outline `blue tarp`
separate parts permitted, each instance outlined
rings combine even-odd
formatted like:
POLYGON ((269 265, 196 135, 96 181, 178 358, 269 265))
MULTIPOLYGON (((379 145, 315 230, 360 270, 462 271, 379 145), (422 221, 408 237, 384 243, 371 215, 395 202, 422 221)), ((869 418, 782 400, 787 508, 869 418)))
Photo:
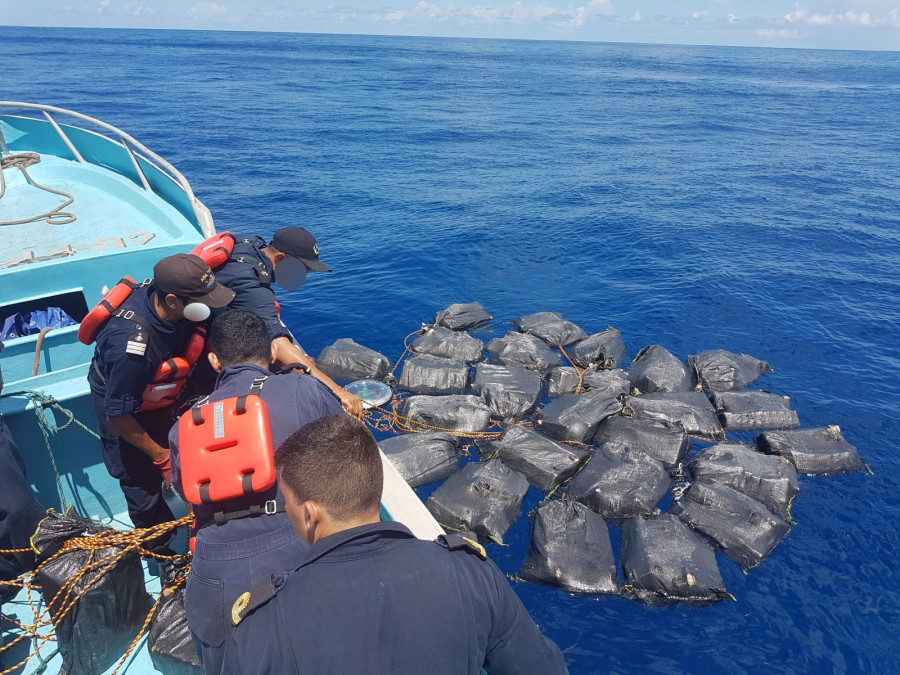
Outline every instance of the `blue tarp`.
POLYGON ((0 340, 7 340, 39 333, 42 329, 47 327, 60 328, 73 325, 78 323, 59 307, 50 307, 45 310, 18 313, 3 319, 2 333, 0 340))

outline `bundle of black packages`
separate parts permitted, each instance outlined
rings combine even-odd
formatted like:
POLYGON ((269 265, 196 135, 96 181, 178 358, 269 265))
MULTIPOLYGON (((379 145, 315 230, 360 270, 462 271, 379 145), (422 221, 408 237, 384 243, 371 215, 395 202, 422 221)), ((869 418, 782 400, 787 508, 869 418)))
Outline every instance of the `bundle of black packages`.
POLYGON ((708 605, 719 601, 727 595, 713 549, 673 515, 665 514, 648 519, 638 518, 626 520, 621 533, 621 560, 625 582, 624 597, 632 597, 653 606, 679 602, 698 605, 708 605))
POLYGON ((651 345, 639 351, 628 370, 632 387, 640 393, 665 392, 686 392, 692 390, 693 380, 686 366, 675 356, 660 345, 651 345))
POLYGON ((638 419, 621 415, 615 415, 606 418, 599 426, 597 432, 593 438, 593 442, 599 445, 605 444, 628 447, 638 450, 661 462, 668 472, 677 470, 688 454, 692 446, 691 441, 684 429, 661 421, 638 419))
POLYGON ((463 331, 454 331, 442 326, 436 326, 425 329, 423 334, 410 344, 410 350, 415 353, 443 357, 465 362, 473 362, 480 361, 483 357, 484 343, 463 331))
POLYGON ((609 396, 603 391, 580 394, 566 394, 550 402, 538 412, 537 427, 548 436, 557 440, 589 443, 602 420, 621 411, 622 406, 618 399, 609 396))
POLYGON ((502 338, 494 338, 487 345, 487 352, 495 359, 505 365, 525 368, 544 372, 560 364, 561 360, 560 354, 552 350, 548 345, 538 338, 531 335, 510 331, 502 338))
POLYGON ((533 370, 485 363, 478 363, 472 392, 482 397, 497 415, 505 419, 518 419, 532 412, 540 399, 542 390, 542 381, 539 373, 533 370))
MULTIPOLYGON (((125 546, 115 545, 96 550, 74 549, 64 553, 43 565, 37 575, 44 601, 53 619, 59 652, 64 660, 59 674, 100 675, 121 658, 139 631, 151 607, 151 600, 145 588, 143 572, 138 551, 133 550, 121 555, 125 546), (76 598, 75 604, 65 615, 59 616, 68 601, 76 598), (78 578, 78 573, 90 566, 89 570, 78 578)), ((41 560, 47 560, 61 549, 67 541, 113 531, 91 520, 79 517, 72 506, 64 515, 51 509, 39 525, 31 541, 41 560)))
POLYGON ((401 388, 420 394, 463 394, 468 386, 470 374, 470 367, 466 363, 445 358, 423 354, 408 359, 404 364, 399 383, 401 388))
POLYGON ((542 502, 535 511, 531 529, 529 552, 523 562, 519 575, 524 580, 560 587, 569 593, 588 594, 616 594, 619 588, 619 581, 608 529, 602 517, 579 503, 567 500, 542 502))
POLYGON ((452 475, 429 498, 425 505, 440 524, 451 529, 468 529, 481 536, 500 542, 504 534, 520 514, 522 501, 530 485, 524 475, 507 467, 497 458, 483 463, 472 462, 464 466, 462 470, 452 475))
POLYGON ((540 312, 514 319, 513 324, 519 331, 531 334, 541 339, 552 347, 565 346, 584 339, 588 336, 582 329, 564 318, 561 314, 553 312, 540 312))
POLYGON ((567 491, 569 498, 584 504, 605 518, 617 519, 651 515, 662 498, 666 496, 672 485, 671 478, 660 462, 637 450, 624 446, 610 446, 604 445, 597 448, 582 470, 573 479, 567 491))
POLYGON ((617 329, 611 327, 606 330, 589 336, 575 344, 567 351, 576 365, 582 368, 614 368, 622 366, 627 361, 627 352, 621 334, 617 329))
POLYGON ((404 400, 400 409, 400 415, 407 419, 403 422, 415 430, 430 428, 462 433, 473 433, 485 430, 490 422, 492 411, 479 396, 453 394, 455 395, 436 396, 422 395, 412 396, 404 400))
POLYGON ((709 438, 716 438, 722 436, 722 429, 716 417, 715 410, 707 397, 702 392, 678 392, 672 393, 657 392, 638 396, 632 396, 625 399, 623 412, 639 419, 653 419, 680 426, 689 434, 703 436, 709 438))
POLYGON ((746 569, 756 566, 764 560, 791 529, 786 521, 771 512, 761 503, 727 486, 712 482, 695 481, 670 508, 670 513, 677 516, 695 530, 715 541, 725 554, 742 567, 746 569))
POLYGON ((715 392, 721 392, 744 389, 761 375, 771 370, 769 364, 746 354, 738 354, 719 349, 703 351, 697 354, 688 356, 687 362, 689 367, 693 370, 696 380, 706 391, 715 392))
POLYGON ((454 331, 468 330, 482 325, 491 321, 492 317, 487 313, 479 301, 469 303, 455 303, 436 313, 433 322, 436 326, 442 326, 454 331))
POLYGON ((384 439, 378 443, 380 449, 412 488, 445 479, 459 469, 461 457, 457 437, 443 432, 426 432, 405 434, 384 439))
POLYGON ((801 429, 797 430, 765 432, 756 437, 757 447, 765 453, 786 456, 794 465, 798 473, 810 475, 821 475, 836 474, 857 471, 868 468, 855 447, 846 442, 838 426, 834 425, 823 428, 801 429))
MULTIPOLYGON (((610 397, 621 397, 627 395, 630 391, 630 381, 625 371, 618 369, 611 369, 597 370, 591 369, 583 372, 580 379, 582 391, 595 391, 602 390, 610 397)), ((579 376, 574 367, 560 366, 550 370, 546 377, 548 397, 556 398, 563 394, 575 393, 578 388, 579 376)))
POLYGON ((343 338, 324 348, 319 355, 316 363, 317 367, 330 377, 337 380, 350 381, 361 379, 374 379, 379 380, 386 376, 392 367, 388 358, 376 351, 360 345, 350 338, 343 338))
POLYGON ((713 393, 711 399, 723 427, 728 430, 790 429, 799 427, 800 423, 796 411, 790 409, 790 397, 763 391, 735 391, 713 393))
POLYGON ((148 648, 154 668, 165 675, 202 675, 203 671, 192 635, 188 627, 184 604, 185 589, 183 584, 174 590, 164 588, 156 610, 150 624, 148 634, 148 648))
POLYGON ((753 447, 739 443, 721 443, 704 449, 691 464, 691 473, 695 480, 722 484, 734 489, 762 503, 773 513, 787 519, 791 502, 799 490, 796 470, 788 460, 779 456, 762 454, 753 447))
POLYGON ((529 428, 517 425, 509 425, 500 439, 491 444, 492 449, 497 452, 500 459, 509 467, 524 474, 533 486, 545 494, 572 476, 587 457, 585 452, 564 444, 558 443, 529 428))

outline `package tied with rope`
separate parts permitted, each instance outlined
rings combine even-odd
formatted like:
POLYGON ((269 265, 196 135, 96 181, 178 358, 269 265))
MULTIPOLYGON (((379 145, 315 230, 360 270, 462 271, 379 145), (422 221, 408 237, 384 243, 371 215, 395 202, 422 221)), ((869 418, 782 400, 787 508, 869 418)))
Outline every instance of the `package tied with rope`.
POLYGON ((561 314, 553 312, 540 312, 526 316, 517 318, 512 323, 521 333, 528 333, 537 337, 553 347, 565 346, 584 339, 587 335, 583 330, 571 322, 563 318, 561 314))
POLYGON ((628 370, 632 387, 640 393, 663 392, 686 392, 692 389, 693 379, 684 363, 660 345, 651 345, 640 350, 628 370))
POLYGON ((46 604, 54 621, 59 650, 63 658, 60 675, 100 675, 116 662, 126 651, 139 631, 151 607, 151 600, 146 590, 139 552, 135 549, 125 552, 126 545, 112 544, 100 548, 77 547, 52 558, 69 540, 114 532, 93 521, 80 517, 71 506, 64 515, 51 509, 32 538, 32 543, 42 563, 36 575, 46 604))
POLYGON ((163 590, 159 603, 150 624, 148 634, 148 648, 154 668, 164 675, 202 675, 203 671, 197 652, 193 638, 188 626, 184 605, 185 588, 183 583, 173 590, 167 588, 163 590))
POLYGON ((426 432, 405 434, 385 439, 378 443, 380 449, 412 488, 445 479, 460 468, 461 455, 456 437, 448 433, 440 432, 426 432))
POLYGON ((455 331, 442 326, 436 326, 426 329, 424 333, 410 344, 410 350, 414 353, 442 357, 469 363, 479 361, 483 358, 484 343, 463 331, 455 331))
POLYGON ((336 380, 351 381, 362 379, 380 380, 390 372, 391 364, 388 358, 376 351, 361 345, 350 338, 337 339, 332 345, 323 348, 316 362, 317 367, 328 376, 336 380))

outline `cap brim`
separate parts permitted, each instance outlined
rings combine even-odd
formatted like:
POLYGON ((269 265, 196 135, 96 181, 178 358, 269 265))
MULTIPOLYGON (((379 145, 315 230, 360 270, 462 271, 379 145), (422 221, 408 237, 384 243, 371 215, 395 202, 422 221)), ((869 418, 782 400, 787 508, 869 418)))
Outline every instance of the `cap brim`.
POLYGON ((206 294, 200 297, 192 298, 194 300, 206 305, 212 309, 219 309, 224 307, 231 303, 235 296, 235 292, 229 289, 220 283, 217 282, 213 288, 206 294))
POLYGON ((299 258, 306 266, 315 271, 320 272, 331 272, 333 269, 325 265, 318 260, 299 258))

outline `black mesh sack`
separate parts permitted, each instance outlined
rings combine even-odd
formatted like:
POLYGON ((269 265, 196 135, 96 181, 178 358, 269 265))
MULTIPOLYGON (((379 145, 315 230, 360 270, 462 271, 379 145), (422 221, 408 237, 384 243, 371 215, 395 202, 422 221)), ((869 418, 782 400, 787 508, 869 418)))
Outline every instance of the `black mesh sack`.
POLYGON ((442 326, 452 330, 467 330, 481 325, 491 321, 492 317, 487 313, 479 302, 459 303, 453 304, 435 314, 434 321, 435 326, 442 326))
POLYGON ((410 349, 415 353, 442 357, 464 362, 474 362, 479 361, 483 358, 484 343, 463 331, 454 331, 442 326, 426 329, 425 333, 410 344, 410 349))
POLYGON ((330 377, 337 380, 350 381, 361 379, 372 379, 379 380, 390 372, 391 363, 385 356, 373 350, 358 344, 350 338, 344 338, 336 341, 331 345, 324 348, 316 360, 317 367, 330 377))
POLYGON ((165 675, 202 675, 203 672, 194 642, 188 626, 184 606, 185 587, 182 585, 174 591, 163 590, 161 599, 149 626, 148 637, 148 648, 154 668, 165 675))
POLYGON ((451 434, 439 432, 405 434, 385 439, 378 443, 379 447, 409 485, 413 488, 444 479, 460 468, 460 454, 457 438, 451 434))
POLYGON ((719 349, 702 351, 695 355, 689 355, 687 361, 689 367, 693 370, 696 379, 706 391, 715 392, 720 392, 744 389, 761 375, 771 370, 768 363, 745 354, 737 354, 719 349))
POLYGON ((737 391, 713 393, 711 399, 723 427, 728 430, 790 429, 800 427, 797 411, 790 410, 790 397, 762 391, 737 391))
POLYGON ((424 354, 407 359, 403 367, 399 383, 401 388, 420 394, 463 394, 468 386, 470 371, 470 367, 466 363, 424 354))
POLYGON ((619 584, 616 565, 611 546, 608 528, 602 517, 579 503, 566 500, 544 502, 536 509, 531 529, 529 552, 522 564, 519 576, 528 581, 557 586, 570 593, 589 594, 613 594, 618 592, 619 584))
MULTIPOLYGON (((65 553, 43 566, 37 576, 45 602, 54 621, 59 652, 63 658, 60 675, 99 675, 112 666, 125 652, 140 629, 151 607, 151 599, 146 591, 139 553, 133 550, 122 557, 93 584, 98 572, 90 570, 72 586, 68 597, 81 596, 73 608, 59 620, 57 615, 65 603, 66 591, 53 601, 63 586, 89 564, 113 558, 121 553, 123 547, 113 546, 96 551, 75 550, 65 553)), ((64 516, 51 509, 39 525, 32 541, 40 559, 48 559, 71 539, 112 531, 94 522, 80 517, 71 506, 64 516)))
POLYGON ((627 447, 638 450, 661 462, 667 470, 674 470, 684 460, 691 448, 691 441, 683 428, 658 421, 631 418, 620 415, 614 415, 606 418, 600 425, 593 439, 593 443, 627 447))
POLYGON ((532 412, 540 399, 542 390, 542 380, 538 372, 521 368, 480 363, 476 368, 476 373, 472 392, 482 397, 498 416, 505 419, 518 419, 532 412))
POLYGON ((541 312, 517 318, 513 321, 513 325, 521 332, 531 334, 541 339, 552 347, 565 346, 585 338, 586 334, 583 330, 571 322, 563 318, 561 314, 553 312, 541 312))
POLYGON ((761 503, 729 487, 716 483, 695 481, 670 508, 670 513, 677 516, 695 530, 715 541, 725 554, 745 570, 761 563, 790 531, 790 525, 784 520, 771 512, 761 503))
POLYGON ((867 468, 855 447, 846 442, 838 426, 833 425, 823 428, 805 429, 762 433, 756 437, 757 447, 765 453, 786 456, 794 465, 798 473, 813 475, 837 474, 861 470, 867 468))
POLYGON ((464 433, 481 432, 489 425, 492 411, 480 397, 469 395, 455 395, 437 396, 419 395, 410 397, 404 400, 400 410, 400 415, 411 420, 410 427, 417 430, 416 421, 428 427, 464 433))
POLYGON ((686 366, 676 357, 659 345, 651 345, 639 351, 628 371, 632 386, 640 393, 663 392, 686 392, 691 390, 693 383, 692 378, 686 366))
POLYGON ((627 353, 620 332, 616 329, 611 327, 606 330, 589 336, 575 344, 571 348, 566 350, 576 365, 582 368, 594 367, 605 368, 613 368, 622 366, 626 362, 627 353))
POLYGON ((626 587, 621 594, 625 597, 632 597, 652 605, 670 604, 678 602, 699 605, 713 604, 727 596, 713 549, 676 517, 667 514, 648 519, 637 518, 626 521, 622 528, 621 543, 621 559, 626 587))
POLYGON ((509 467, 522 473, 535 488, 546 493, 573 475, 582 462, 587 457, 586 453, 573 447, 555 442, 531 429, 516 425, 510 425, 504 432, 502 438, 491 445, 497 451, 501 460, 509 467))
POLYGON ((600 446, 594 453, 584 468, 575 476, 568 489, 569 498, 584 504, 606 518, 628 518, 653 514, 658 503, 668 492, 672 485, 670 477, 661 463, 645 454, 627 447, 611 446, 600 446))
POLYGON ((472 462, 464 466, 462 470, 452 475, 429 497, 426 506, 439 523, 452 529, 468 529, 481 536, 500 542, 510 526, 520 515, 522 501, 529 487, 528 481, 522 474, 507 467, 497 458, 484 463, 472 462))
POLYGON ((607 396, 604 391, 579 394, 565 394, 552 401, 538 412, 537 428, 549 437, 559 440, 589 443, 602 420, 621 411, 622 405, 617 399, 607 396))
POLYGON ((774 513, 786 519, 791 501, 799 490, 796 470, 790 462, 782 457, 760 453, 753 447, 738 443, 723 443, 704 449, 691 464, 691 472, 696 481, 713 482, 728 486, 760 502, 774 513))
MULTIPOLYGON (((591 370, 583 372, 582 383, 582 391, 593 391, 602 390, 609 396, 613 397, 626 396, 630 391, 630 381, 625 371, 618 369, 591 370)), ((550 370, 546 377, 548 397, 557 398, 562 394, 575 393, 578 385, 579 379, 577 371, 572 367, 560 366, 550 370)))
POLYGON ((560 354, 554 351, 540 339, 530 335, 509 331, 504 338, 494 338, 487 344, 487 350, 490 355, 504 365, 519 367, 545 372, 551 368, 560 364, 561 359, 560 354))
POLYGON ((682 392, 668 393, 657 392, 639 396, 628 397, 624 403, 625 414, 629 414, 638 419, 653 419, 680 426, 689 434, 714 438, 722 436, 722 430, 715 414, 715 410, 707 397, 702 392, 682 392))

